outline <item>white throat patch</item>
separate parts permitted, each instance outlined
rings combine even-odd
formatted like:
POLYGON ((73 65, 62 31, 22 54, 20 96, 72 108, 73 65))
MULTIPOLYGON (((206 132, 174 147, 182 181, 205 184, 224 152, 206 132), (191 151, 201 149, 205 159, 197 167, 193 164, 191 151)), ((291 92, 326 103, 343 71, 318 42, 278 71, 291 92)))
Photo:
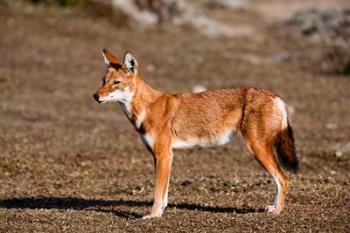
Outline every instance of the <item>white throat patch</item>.
POLYGON ((108 94, 108 96, 101 98, 100 99, 102 103, 116 101, 120 103, 125 114, 129 117, 131 117, 131 104, 134 94, 135 93, 131 91, 129 87, 127 87, 123 90, 116 90, 108 94))

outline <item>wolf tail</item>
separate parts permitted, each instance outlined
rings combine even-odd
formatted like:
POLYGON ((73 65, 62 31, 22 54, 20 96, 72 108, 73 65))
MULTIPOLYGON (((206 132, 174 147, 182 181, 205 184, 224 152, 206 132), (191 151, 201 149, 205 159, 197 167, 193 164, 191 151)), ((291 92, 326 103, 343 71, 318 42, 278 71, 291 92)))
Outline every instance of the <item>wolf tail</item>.
POLYGON ((296 154, 295 142, 292 128, 288 121, 288 123, 287 127, 280 132, 277 139, 275 143, 275 148, 277 155, 278 160, 281 166, 287 170, 293 172, 293 173, 297 173, 299 166, 298 158, 296 154))

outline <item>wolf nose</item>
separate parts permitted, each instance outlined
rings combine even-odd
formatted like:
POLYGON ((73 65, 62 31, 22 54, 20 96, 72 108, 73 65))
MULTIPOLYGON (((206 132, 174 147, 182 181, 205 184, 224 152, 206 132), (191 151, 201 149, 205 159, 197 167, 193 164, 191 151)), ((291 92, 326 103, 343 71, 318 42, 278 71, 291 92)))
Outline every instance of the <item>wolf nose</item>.
POLYGON ((96 92, 93 96, 94 99, 99 102, 99 99, 100 97, 96 92))

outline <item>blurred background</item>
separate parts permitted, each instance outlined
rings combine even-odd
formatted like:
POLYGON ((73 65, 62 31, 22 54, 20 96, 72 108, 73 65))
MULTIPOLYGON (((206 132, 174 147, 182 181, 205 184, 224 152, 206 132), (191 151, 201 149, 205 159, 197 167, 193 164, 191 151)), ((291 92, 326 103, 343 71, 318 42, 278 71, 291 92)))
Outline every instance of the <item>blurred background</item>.
POLYGON ((30 1, 0 0, 0 232, 32 231, 53 232, 122 232, 199 231, 203 232, 288 231, 318 231, 349 232, 350 187, 350 2, 346 0, 70 0, 36 0, 30 1), (282 96, 288 104, 292 124, 294 128, 301 169, 297 176, 289 174, 290 186, 286 210, 278 217, 260 213, 264 206, 274 201, 274 182, 247 151, 239 139, 222 147, 175 151, 169 197, 170 205, 163 218, 149 221, 138 220, 151 205, 154 176, 152 156, 145 149, 134 130, 116 103, 98 105, 91 96, 100 85, 105 68, 100 51, 106 47, 121 59, 126 50, 132 51, 138 59, 142 77, 153 87, 166 92, 190 92, 194 90, 254 86, 271 90, 282 96))

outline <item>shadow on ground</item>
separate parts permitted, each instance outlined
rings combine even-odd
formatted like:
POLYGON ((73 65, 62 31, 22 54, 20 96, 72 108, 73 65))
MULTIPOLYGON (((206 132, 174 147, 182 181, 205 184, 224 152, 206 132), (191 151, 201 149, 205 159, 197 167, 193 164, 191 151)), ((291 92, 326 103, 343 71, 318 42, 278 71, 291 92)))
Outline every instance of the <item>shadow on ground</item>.
MULTIPOLYGON (((126 206, 131 207, 152 206, 152 201, 126 200, 122 199, 116 200, 90 199, 86 199, 70 197, 62 198, 64 197, 48 197, 28 198, 19 198, 0 200, 0 208, 15 209, 64 209, 83 210, 105 212, 113 213, 117 216, 128 219, 135 219, 143 217, 138 213, 112 209, 102 209, 105 207, 126 206)), ((238 214, 257 213, 264 212, 264 209, 260 208, 256 209, 251 207, 230 207, 208 206, 204 206, 199 204, 187 203, 178 203, 176 204, 169 204, 167 208, 173 208, 208 212, 219 213, 234 213, 238 214)))

